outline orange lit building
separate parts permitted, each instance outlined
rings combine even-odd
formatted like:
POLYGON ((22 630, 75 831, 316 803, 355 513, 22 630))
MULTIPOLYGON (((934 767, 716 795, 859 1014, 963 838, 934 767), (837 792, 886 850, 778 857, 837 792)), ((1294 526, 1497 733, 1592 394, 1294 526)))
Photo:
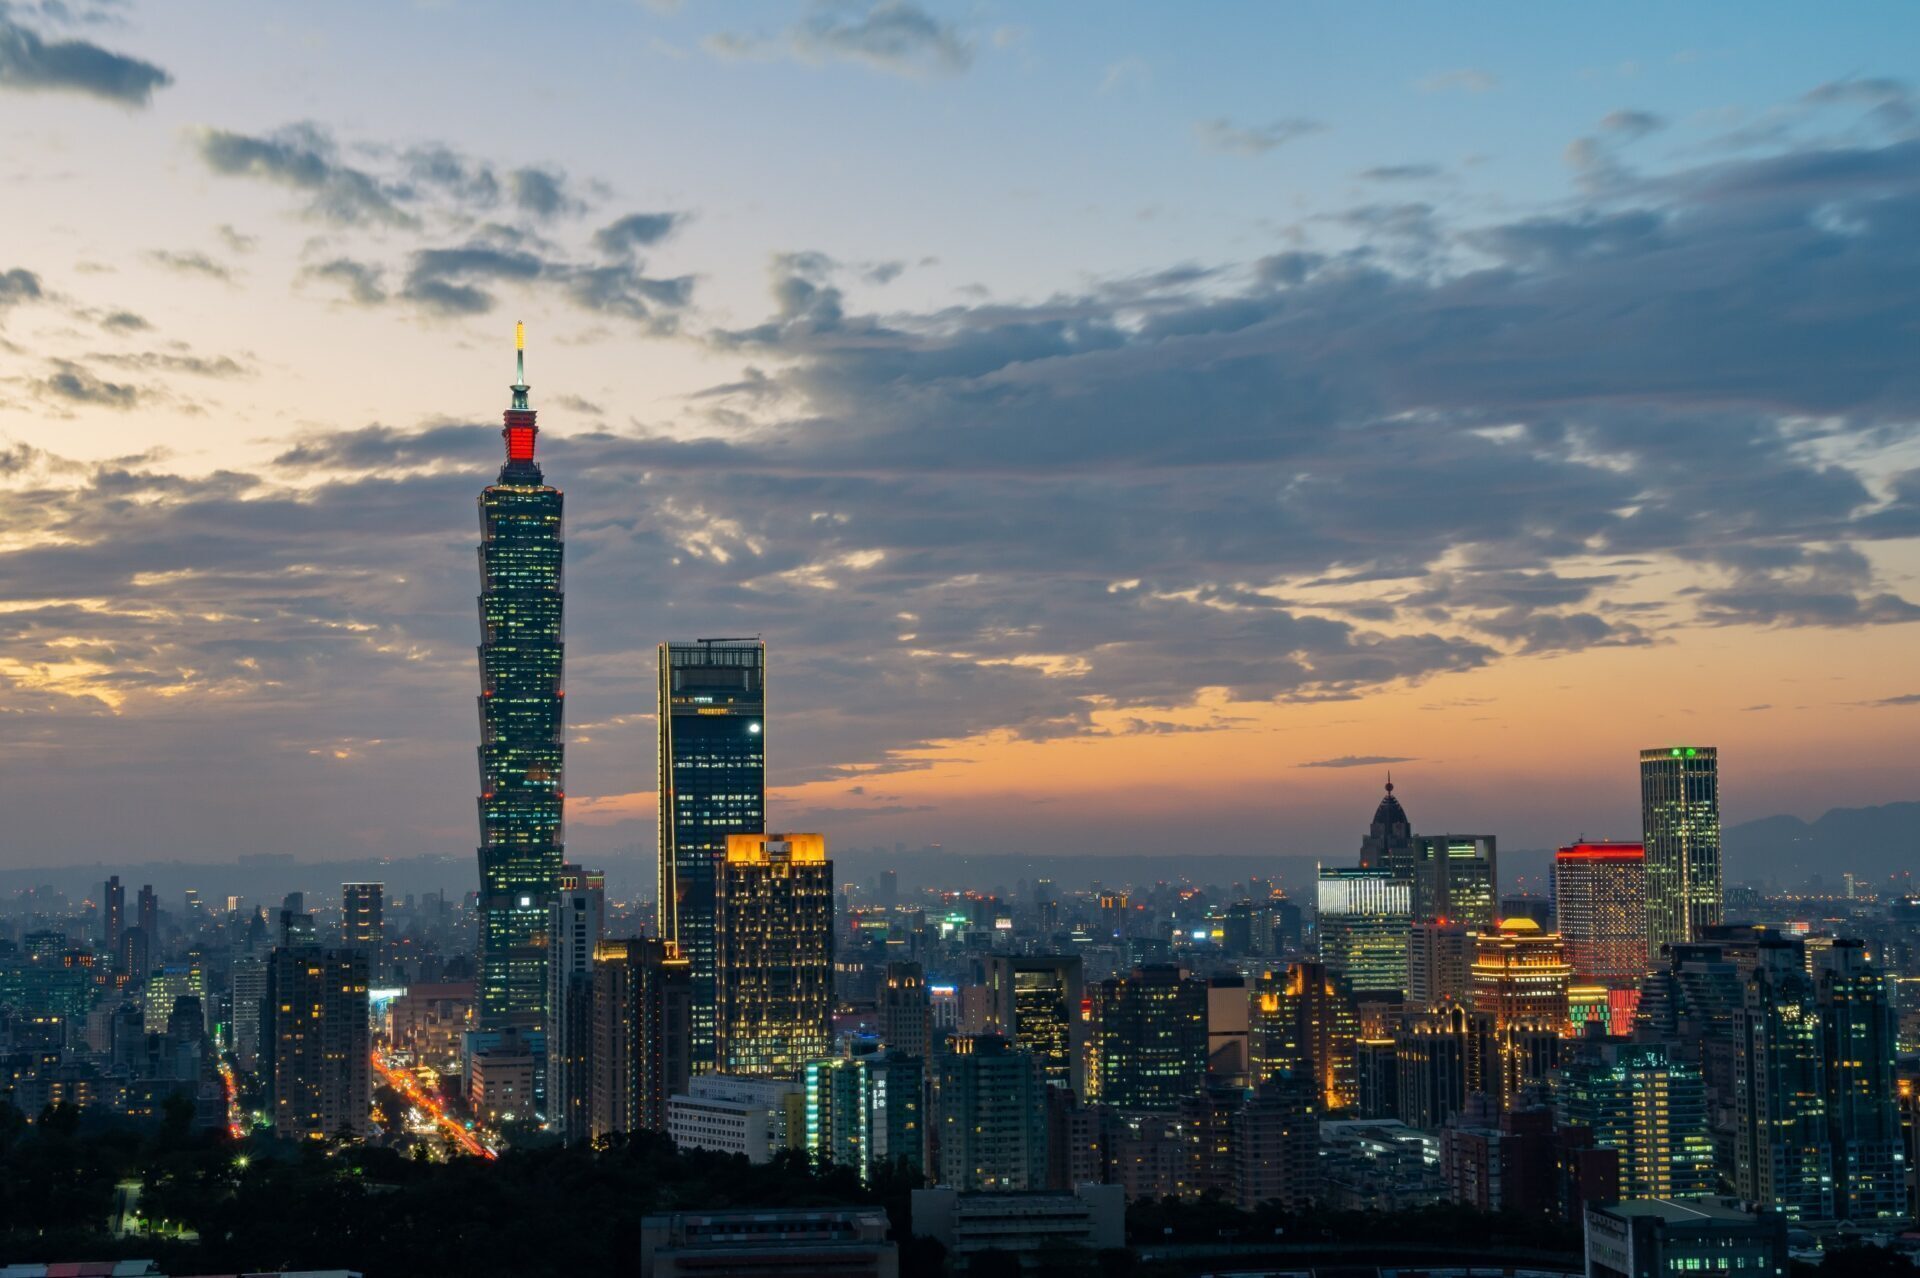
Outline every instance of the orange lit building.
POLYGON ((1499 1095, 1504 1105, 1530 1083, 1543 1082, 1556 1062, 1557 1040, 1572 1033, 1568 995, 1572 972, 1561 935, 1544 931, 1529 918, 1505 919, 1497 929, 1479 934, 1471 975, 1475 1010, 1491 1018, 1499 1064, 1499 1095))
POLYGON ((1352 999, 1341 981, 1321 963, 1295 963, 1282 972, 1266 972, 1255 981, 1249 1032, 1251 1083, 1256 1087, 1287 1076, 1313 1078, 1320 1103, 1329 1111, 1346 1110, 1357 1102, 1355 1056, 1359 1025, 1352 999))
POLYGON ((726 860, 717 871, 715 925, 716 982, 715 1033, 717 1071, 737 1075, 791 1077, 808 1061, 829 1056, 834 914, 832 871, 823 834, 737 834, 728 836, 726 860))

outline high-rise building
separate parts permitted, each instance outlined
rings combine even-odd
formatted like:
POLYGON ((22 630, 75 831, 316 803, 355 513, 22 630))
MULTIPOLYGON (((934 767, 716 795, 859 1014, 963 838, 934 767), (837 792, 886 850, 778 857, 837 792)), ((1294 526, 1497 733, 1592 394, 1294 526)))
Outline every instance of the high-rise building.
POLYGON ((715 1056, 720 1073, 792 1077, 808 1061, 828 1055, 831 1012, 834 904, 832 863, 827 858, 824 836, 817 834, 735 834, 728 836, 726 855, 715 890, 715 1056))
POLYGON ((306 945, 274 950, 267 968, 267 1000, 272 1019, 271 1099, 275 1133, 281 1138, 323 1140, 343 1135, 365 1137, 370 1119, 371 1087, 368 962, 364 951, 306 945))
POLYGON ((1491 1017, 1460 1004, 1449 1003, 1431 1012, 1412 1014, 1403 1019, 1395 1034, 1395 1081, 1399 1090, 1397 1110, 1400 1120, 1417 1129, 1436 1132, 1465 1107, 1468 1098, 1498 1084, 1498 1058, 1491 1017))
POLYGON ((1252 995, 1249 1033, 1250 1081, 1255 1088, 1286 1076, 1312 1080, 1316 1111, 1346 1110, 1357 1102, 1355 1067, 1358 1020, 1349 991, 1323 963, 1295 963, 1283 971, 1268 971, 1256 979, 1252 995))
POLYGON ((928 986, 922 964, 906 961, 896 961, 887 963, 877 999, 880 1040, 885 1048, 901 1055, 929 1059, 932 1046, 932 1025, 928 986))
POLYGON ((1734 1168, 1735 1189, 1744 1200, 1779 1210, 1791 1220, 1819 1221, 1829 1218, 1831 1199, 1826 1063, 1820 1012, 1799 944, 1772 938, 1759 943, 1758 962, 1746 980, 1742 1004, 1734 1010, 1736 1120, 1734 1168))
POLYGON ((986 972, 989 1007, 989 1030, 1032 1052, 1040 1064, 1043 1078, 1049 1085, 1079 1088, 1086 1046, 1086 1025, 1081 1014, 1083 991, 1081 956, 1021 956, 995 955, 989 958, 986 972))
POLYGON ((1665 1046, 1600 1039, 1581 1041, 1553 1077, 1553 1106, 1558 1126, 1586 1128, 1597 1146, 1617 1150, 1620 1195, 1630 1199, 1707 1195, 1715 1191, 1717 1182, 1704 1083, 1699 1070, 1679 1060, 1665 1046))
POLYGON ((273 1009, 268 1002, 268 962, 258 957, 245 956, 233 959, 229 976, 232 998, 232 1016, 229 1035, 231 1049, 240 1068, 250 1072, 256 1069, 261 1058, 263 1034, 271 1036, 273 1009))
POLYGON ((524 337, 517 329, 517 377, 504 421, 507 458, 497 480, 479 496, 481 593, 479 797, 480 944, 478 992, 480 1029, 543 1028, 547 988, 545 944, 548 913, 562 862, 564 788, 562 736, 564 697, 562 492, 546 484, 534 457, 538 429, 524 374, 524 337))
POLYGON ((1717 753, 1716 747, 1675 746, 1641 750, 1640 767, 1646 883, 1646 919, 1649 956, 1657 961, 1664 947, 1696 939, 1703 928, 1721 922, 1723 905, 1717 753))
POLYGON ((1906 1215, 1906 1160, 1895 1075, 1897 1025, 1884 973, 1870 963, 1862 941, 1838 938, 1816 961, 1816 985, 1826 1063, 1833 1216, 1851 1222, 1889 1221, 1906 1215))
POLYGON ((1560 935, 1543 931, 1531 919, 1508 919, 1497 930, 1479 934, 1472 972, 1474 1009, 1490 1017, 1498 1056, 1497 1089, 1490 1078, 1486 1089, 1503 1103, 1510 1103, 1525 1085, 1544 1082, 1557 1061, 1557 1042, 1571 1030, 1568 996, 1571 972, 1560 935))
POLYGON ((1459 923, 1475 929, 1493 926, 1499 920, 1499 903, 1496 840, 1494 835, 1414 835, 1410 849, 1411 913, 1414 922, 1459 923))
POLYGON ((1598 985, 1613 989, 1637 988, 1650 968, 1647 941, 1647 879, 1644 848, 1639 843, 1581 842, 1558 848, 1554 864, 1554 895, 1557 927, 1564 939, 1576 983, 1598 985))
POLYGON ((888 1050, 807 1063, 801 1075, 805 1107, 805 1148, 817 1158, 856 1169, 864 1182, 882 1168, 903 1163, 915 1170, 925 1170, 925 1130, 924 1125, 925 1061, 888 1050))
POLYGON ((1385 785, 1385 792, 1376 809, 1367 835, 1363 837, 1360 850, 1360 864, 1361 868, 1386 870, 1405 878, 1411 866, 1412 832, 1408 816, 1394 793, 1394 785, 1389 778, 1385 785))
POLYGON ((116 956, 121 952, 122 937, 125 927, 125 893, 119 877, 115 875, 108 878, 103 884, 101 908, 101 927, 105 950, 110 955, 116 956))
POLYGON ((1428 1010, 1449 999, 1464 1003, 1472 1001, 1471 966, 1475 951, 1476 932, 1462 923, 1416 923, 1409 928, 1408 957, 1408 1005, 1413 1010, 1428 1010))
POLYGON ((342 884, 341 945, 346 948, 363 950, 368 953, 371 973, 377 977, 382 968, 384 943, 384 885, 376 882, 342 884))
POLYGON ((589 1052, 589 1130, 592 1138, 637 1130, 666 1130, 669 1098, 686 1090, 691 1070, 691 1006, 690 963, 673 952, 671 944, 654 939, 631 938, 600 941, 590 969, 592 1043, 589 1052))
POLYGON ((1320 867, 1316 884, 1316 925, 1320 961, 1342 976, 1353 991, 1405 991, 1408 984, 1407 957, 1411 910, 1410 883, 1386 868, 1348 868, 1320 867))
POLYGON ((152 884, 142 885, 138 895, 137 924, 142 930, 152 953, 158 955, 162 943, 158 915, 158 898, 152 884))
POLYGON ((692 966, 696 1070, 709 1068, 715 1060, 716 952, 716 886, 732 834, 757 834, 765 829, 765 646, 759 639, 705 639, 660 644, 658 676, 658 868, 656 901, 660 937, 675 942, 692 966))
POLYGON ((937 1183, 961 1191, 1037 1190, 1045 1188, 1048 1163, 1046 1087, 1033 1054, 998 1036, 956 1036, 938 1056, 934 1114, 938 1135, 937 1183))
POLYGON ((1088 1048, 1087 1093, 1090 1100, 1128 1110, 1171 1111, 1204 1087, 1208 1058, 1207 981, 1190 977, 1173 965, 1151 964, 1136 968, 1125 978, 1111 978, 1090 988, 1092 1028, 1088 1048))
POLYGON ((591 1133, 591 1072, 593 1037, 592 966, 605 932, 604 874, 564 864, 557 895, 550 906, 547 949, 548 973, 545 1106, 549 1125, 570 1143, 587 1140, 591 1133))

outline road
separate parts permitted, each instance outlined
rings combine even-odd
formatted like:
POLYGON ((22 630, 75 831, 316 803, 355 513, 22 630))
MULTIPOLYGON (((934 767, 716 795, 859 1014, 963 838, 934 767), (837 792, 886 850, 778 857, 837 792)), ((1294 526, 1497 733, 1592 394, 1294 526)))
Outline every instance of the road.
POLYGON ((497 1153, 487 1146, 461 1122, 448 1115, 438 1099, 428 1094, 411 1072, 392 1067, 377 1048, 371 1054, 373 1068, 387 1082, 411 1102, 433 1118, 439 1127, 468 1154, 488 1160, 497 1159, 497 1153))

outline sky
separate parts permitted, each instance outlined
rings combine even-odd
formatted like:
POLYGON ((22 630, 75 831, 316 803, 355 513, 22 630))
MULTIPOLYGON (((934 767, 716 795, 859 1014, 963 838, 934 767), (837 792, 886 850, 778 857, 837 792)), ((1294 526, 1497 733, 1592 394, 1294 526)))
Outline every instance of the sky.
POLYGON ((837 2, 259 4, 0 1, 0 865, 461 853, 475 842, 477 495, 498 470, 515 320, 524 320, 546 476, 567 493, 568 844, 576 860, 652 847, 654 646, 663 638, 763 634, 769 647, 771 825, 827 831, 831 845, 1027 852, 1352 854, 1389 769, 1417 829, 1490 831, 1517 848, 1637 834, 1637 750, 1675 743, 1718 745, 1727 821, 1920 798, 1920 437, 1920 11, 1909 7, 1224 4, 837 2))

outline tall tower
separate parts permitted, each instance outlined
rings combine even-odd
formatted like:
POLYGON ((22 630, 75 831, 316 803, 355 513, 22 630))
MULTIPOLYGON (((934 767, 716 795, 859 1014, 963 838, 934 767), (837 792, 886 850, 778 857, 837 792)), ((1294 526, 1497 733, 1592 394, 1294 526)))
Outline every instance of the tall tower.
POLYGON ((1392 870, 1406 878, 1411 859, 1412 833, 1409 818, 1394 793, 1394 785, 1389 777, 1366 836, 1362 840, 1359 865, 1363 868, 1392 870))
POLYGON ((805 1062, 828 1055, 833 997, 833 869, 822 834, 732 834, 716 888, 716 1067, 725 1074, 792 1077, 805 1062))
POLYGON ((765 828, 765 647, 759 639, 703 639, 662 644, 659 649, 658 726, 658 933, 692 963, 694 1070, 702 1073, 715 1059, 715 884, 731 835, 761 833, 765 828))
POLYGON ((562 858, 563 766, 563 586, 562 493, 547 485, 534 458, 537 428, 524 375, 524 328, 516 326, 517 376, 504 422, 507 457, 497 480, 479 496, 481 593, 479 797, 480 945, 479 1019, 482 1030, 542 1027, 548 978, 544 945, 550 903, 557 889, 562 858))
POLYGON ((1647 918, 1647 872, 1645 851, 1639 843, 1582 842, 1558 848, 1554 865, 1554 895, 1557 927, 1563 936, 1576 982, 1601 985, 1611 989, 1637 989, 1649 969, 1646 940, 1647 918))
POLYGON ((1647 898, 1646 915, 1649 956, 1657 962, 1663 947, 1696 939, 1704 927, 1721 922, 1723 901, 1717 761, 1716 747, 1676 746, 1641 750, 1640 765, 1647 898))

